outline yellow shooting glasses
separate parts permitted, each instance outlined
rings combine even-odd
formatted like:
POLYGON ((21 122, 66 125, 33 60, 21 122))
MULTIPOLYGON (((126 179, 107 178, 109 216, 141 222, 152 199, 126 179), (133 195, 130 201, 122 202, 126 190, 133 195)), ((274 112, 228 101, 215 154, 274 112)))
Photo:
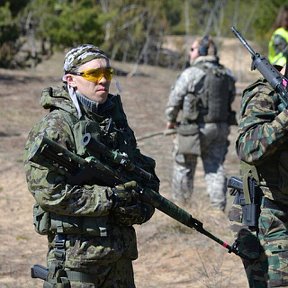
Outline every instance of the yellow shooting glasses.
POLYGON ((70 74, 76 75, 82 77, 88 81, 96 83, 98 82, 104 77, 109 81, 111 81, 113 75, 114 69, 110 67, 107 67, 103 68, 91 69, 78 72, 70 72, 70 74))

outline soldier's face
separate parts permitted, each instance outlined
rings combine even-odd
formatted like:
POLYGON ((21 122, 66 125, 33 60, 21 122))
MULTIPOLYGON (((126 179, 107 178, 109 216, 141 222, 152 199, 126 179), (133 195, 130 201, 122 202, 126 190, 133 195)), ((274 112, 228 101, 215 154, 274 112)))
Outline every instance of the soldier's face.
POLYGON ((109 70, 110 66, 109 61, 103 58, 98 58, 100 59, 95 59, 82 65, 78 68, 78 72, 83 73, 83 75, 74 75, 70 74, 67 78, 67 82, 70 86, 74 87, 77 91, 85 96, 91 100, 101 104, 105 102, 107 98, 111 81, 111 78, 109 74, 109 70), (90 73, 90 71, 96 71, 96 77, 94 77, 95 81, 93 79, 93 74, 89 77, 85 77, 85 72, 90 73))
POLYGON ((198 42, 194 42, 191 47, 190 50, 190 60, 192 61, 196 59, 199 55, 198 48, 199 44, 198 46, 198 42))

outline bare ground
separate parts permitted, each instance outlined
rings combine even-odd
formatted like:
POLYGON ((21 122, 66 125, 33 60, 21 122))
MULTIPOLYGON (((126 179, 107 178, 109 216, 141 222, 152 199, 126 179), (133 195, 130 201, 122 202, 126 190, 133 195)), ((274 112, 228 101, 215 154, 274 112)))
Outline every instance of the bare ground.
MULTIPOLYGON (((36 263, 45 265, 46 247, 46 238, 34 232, 32 221, 32 211, 33 199, 27 190, 22 163, 23 147, 30 128, 44 113, 39 105, 40 92, 44 87, 59 84, 63 55, 56 54, 49 62, 43 63, 34 70, 22 71, 15 71, 0 69, 0 231, 0 288, 42 287, 42 281, 30 279, 30 267, 36 263)), ((137 227, 139 258, 134 262, 135 280, 138 288, 169 287, 190 288, 243 288, 248 287, 245 275, 240 259, 210 239, 194 230, 185 227, 158 210, 149 222, 137 227)), ((151 132, 165 130, 164 110, 170 87, 179 72, 153 67, 139 66, 140 75, 133 77, 115 77, 120 83, 122 88, 121 95, 129 122, 138 137, 151 132)), ((230 231, 226 213, 222 215, 214 213, 209 206, 209 200, 206 194, 201 164, 199 161, 196 177, 194 200, 190 207, 182 207, 204 224, 205 229, 231 244, 234 240, 230 231)), ((161 181, 161 194, 171 200, 170 191, 172 160, 171 153, 173 136, 159 136, 138 142, 142 151, 156 159, 157 165, 157 172, 161 181)), ((231 143, 225 166, 228 176, 238 175, 238 162, 234 147, 237 128, 232 126, 230 138, 231 143)), ((240 65, 235 65, 234 49, 228 40, 227 51, 232 53, 225 56, 226 64, 243 78, 243 58, 240 65)), ((115 63, 115 66, 128 72, 132 69, 132 65, 115 63)), ((233 105, 239 111, 239 96, 233 105)), ((247 58, 245 63, 248 71, 251 59, 247 58)), ((240 92, 245 83, 237 83, 240 92)), ((228 194, 228 211, 232 200, 228 194)), ((115 91, 113 83, 111 92, 115 91)))

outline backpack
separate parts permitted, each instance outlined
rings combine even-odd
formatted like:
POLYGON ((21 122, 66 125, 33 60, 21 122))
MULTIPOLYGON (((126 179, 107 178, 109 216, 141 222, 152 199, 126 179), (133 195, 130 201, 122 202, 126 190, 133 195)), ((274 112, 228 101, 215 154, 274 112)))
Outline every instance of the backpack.
POLYGON ((227 70, 224 66, 220 65, 213 65, 213 66, 202 64, 199 68, 203 69, 206 75, 204 81, 203 87, 197 97, 199 101, 198 104, 199 111, 202 116, 205 123, 215 122, 213 123, 222 122, 228 122, 231 113, 231 109, 230 105, 232 95, 231 90, 231 85, 233 78, 228 74, 227 70))

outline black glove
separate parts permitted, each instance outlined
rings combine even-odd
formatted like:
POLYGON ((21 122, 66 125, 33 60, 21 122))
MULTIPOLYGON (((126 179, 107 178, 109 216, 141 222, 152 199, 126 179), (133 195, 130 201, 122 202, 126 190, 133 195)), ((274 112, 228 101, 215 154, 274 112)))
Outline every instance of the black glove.
POLYGON ((121 207, 119 207, 113 210, 112 214, 114 218, 115 223, 122 225, 129 226, 131 226, 135 224, 141 224, 149 220, 153 214, 155 209, 150 205, 139 201, 133 205, 121 207))
POLYGON ((107 198, 112 201, 112 209, 115 209, 119 207, 123 207, 135 204, 137 201, 137 192, 133 189, 136 189, 137 185, 138 184, 134 181, 130 181, 125 183, 106 190, 107 198))
POLYGON ((145 222, 150 219, 153 214, 155 210, 152 206, 146 203, 141 202, 138 198, 138 193, 134 190, 137 189, 137 182, 133 181, 119 185, 115 186, 116 187, 107 190, 107 198, 112 200, 111 214, 113 218, 115 223, 122 225, 129 226, 136 224, 141 224, 145 222))

